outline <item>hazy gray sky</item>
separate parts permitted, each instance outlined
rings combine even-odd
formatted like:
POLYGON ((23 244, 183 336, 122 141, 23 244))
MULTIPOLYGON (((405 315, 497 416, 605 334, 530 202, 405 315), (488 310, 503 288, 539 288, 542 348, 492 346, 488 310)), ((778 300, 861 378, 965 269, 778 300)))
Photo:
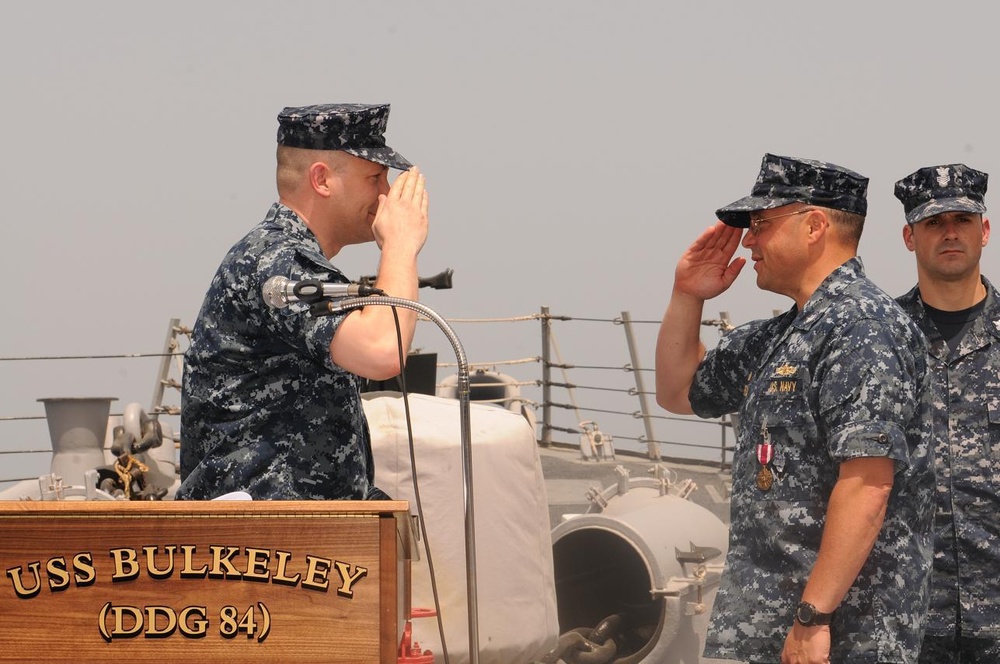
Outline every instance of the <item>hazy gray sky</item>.
MULTIPOLYGON (((392 103, 388 142, 425 171, 431 196, 431 234, 421 258, 422 275, 454 268, 454 289, 422 292, 423 301, 447 318, 524 315, 548 305, 554 313, 581 317, 659 319, 665 306, 677 256, 713 219, 713 210, 748 193, 764 151, 841 163, 871 178, 869 219, 860 251, 871 276, 893 295, 909 289, 914 262, 901 243, 902 208, 892 196, 892 182, 920 166, 957 161, 998 174, 996 9, 988 3, 888 2, 546 2, 200 2, 7 3, 2 11, 0 134, 5 153, 0 180, 9 220, 0 276, 6 288, 0 356, 157 352, 172 316, 192 325, 211 277, 226 249, 263 216, 273 199, 276 116, 283 106, 342 101, 392 103)), ((148 404, 156 365, 0 362, 2 415, 41 414, 37 397, 105 394, 148 404)), ((473 362, 539 354, 536 328, 506 336, 464 325, 456 328, 473 362)), ((738 323, 789 306, 787 299, 756 291, 750 269, 706 313, 728 310, 738 323)), ((589 364, 606 344, 579 328, 558 330, 566 360, 589 364)), ((349 248, 333 261, 351 277, 374 273, 378 253, 373 246, 349 248)), ((451 353, 430 324, 419 331, 416 345, 451 353)), ((983 270, 1000 282, 996 247, 987 251, 983 270)), ((651 367, 654 327, 649 326, 640 345, 651 367)), ((621 365, 622 343, 610 363, 621 365)))

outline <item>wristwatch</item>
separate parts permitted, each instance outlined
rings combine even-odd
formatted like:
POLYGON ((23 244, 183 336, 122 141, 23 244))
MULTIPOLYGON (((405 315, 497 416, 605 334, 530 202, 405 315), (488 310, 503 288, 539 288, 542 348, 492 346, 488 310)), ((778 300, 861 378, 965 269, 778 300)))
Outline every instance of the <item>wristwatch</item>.
POLYGON ((815 606, 807 602, 800 602, 797 606, 795 612, 795 620, 804 626, 829 625, 832 621, 833 613, 822 613, 817 610, 815 606))

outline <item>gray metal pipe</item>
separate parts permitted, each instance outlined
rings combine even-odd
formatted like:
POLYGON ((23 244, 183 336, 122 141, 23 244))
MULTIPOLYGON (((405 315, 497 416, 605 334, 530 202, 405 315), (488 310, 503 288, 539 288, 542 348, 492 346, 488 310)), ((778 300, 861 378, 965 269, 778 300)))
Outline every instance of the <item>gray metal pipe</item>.
POLYGON ((451 344, 456 357, 458 368, 457 394, 460 408, 460 431, 463 456, 463 476, 465 519, 466 570, 470 664, 479 664, 478 608, 477 595, 473 476, 471 440, 470 373, 465 351, 456 333, 442 317, 425 305, 408 299, 388 296, 368 296, 337 299, 325 303, 330 314, 336 314, 370 305, 398 307, 420 312, 439 327, 451 344))

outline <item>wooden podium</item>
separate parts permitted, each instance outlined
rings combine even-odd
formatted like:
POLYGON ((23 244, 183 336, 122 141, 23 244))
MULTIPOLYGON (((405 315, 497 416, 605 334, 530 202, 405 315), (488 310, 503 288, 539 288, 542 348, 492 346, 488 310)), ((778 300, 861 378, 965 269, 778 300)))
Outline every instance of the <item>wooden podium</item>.
POLYGON ((100 662, 328 662, 368 664, 394 662, 410 607, 410 523, 406 501, 214 501, 208 502, 0 501, 0 661, 100 662))

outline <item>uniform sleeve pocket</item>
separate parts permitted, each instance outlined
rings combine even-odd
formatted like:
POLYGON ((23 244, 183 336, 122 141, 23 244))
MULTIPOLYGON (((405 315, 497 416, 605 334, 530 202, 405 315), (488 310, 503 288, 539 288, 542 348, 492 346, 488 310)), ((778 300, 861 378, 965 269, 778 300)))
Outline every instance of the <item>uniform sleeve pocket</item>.
POLYGON ((988 398, 987 406, 988 408, 988 420, 990 425, 1000 425, 1000 396, 992 396, 988 398))

